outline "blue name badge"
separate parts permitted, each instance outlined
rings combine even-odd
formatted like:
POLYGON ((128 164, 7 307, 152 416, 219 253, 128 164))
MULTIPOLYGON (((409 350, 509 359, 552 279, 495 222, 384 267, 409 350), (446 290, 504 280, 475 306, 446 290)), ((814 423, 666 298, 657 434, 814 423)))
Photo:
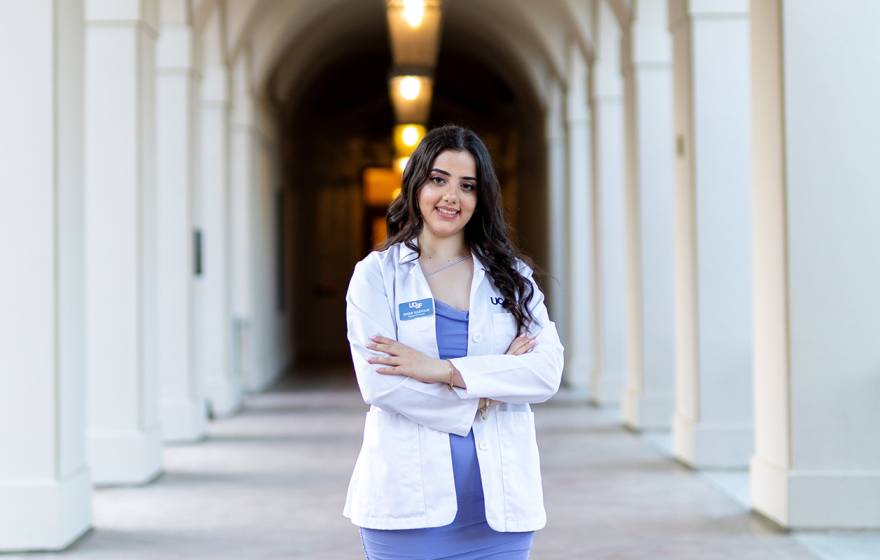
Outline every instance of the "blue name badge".
POLYGON ((407 302, 399 304, 399 316, 400 320, 410 320, 425 316, 429 316, 433 314, 433 300, 429 298, 407 302))

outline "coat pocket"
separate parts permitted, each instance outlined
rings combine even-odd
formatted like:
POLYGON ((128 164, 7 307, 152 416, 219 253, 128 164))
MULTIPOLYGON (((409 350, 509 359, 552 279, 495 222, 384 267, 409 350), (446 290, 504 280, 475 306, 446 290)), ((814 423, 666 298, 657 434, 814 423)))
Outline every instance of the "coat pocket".
POLYGON ((492 314, 493 342, 493 352, 502 354, 506 352, 516 335, 516 323, 513 314, 508 312, 497 312, 492 314))
POLYGON ((497 414, 502 441, 501 450, 502 471, 506 496, 505 505, 506 515, 511 518, 520 519, 532 519, 544 515, 543 495, 539 455, 534 420, 534 413, 530 410, 510 410, 498 409, 497 414))
POLYGON ((398 341, 430 356, 436 358, 437 354, 434 330, 435 326, 435 316, 431 315, 410 320, 398 322, 398 341))
POLYGON ((368 413, 364 437, 365 465, 358 483, 368 487, 367 515, 371 517, 398 518, 421 516, 425 514, 425 504, 421 473, 421 453, 419 439, 419 425, 399 414, 378 409, 371 409, 368 413))

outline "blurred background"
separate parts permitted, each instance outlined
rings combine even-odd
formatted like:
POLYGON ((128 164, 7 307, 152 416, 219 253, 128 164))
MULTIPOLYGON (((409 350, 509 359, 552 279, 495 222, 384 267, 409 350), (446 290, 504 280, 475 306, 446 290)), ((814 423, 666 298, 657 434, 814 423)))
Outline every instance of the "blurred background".
POLYGON ((539 278, 567 353, 563 387, 552 401, 536 406, 549 525, 536 538, 534 558, 880 558, 880 220, 880 141, 880 2, 867 0, 185 0, 33 0, 0 3, 0 123, 0 237, 4 258, 0 294, 0 550, 30 558, 48 550, 83 558, 359 558, 358 531, 341 514, 366 412, 351 369, 345 322, 345 294, 354 264, 384 241, 386 207, 398 195, 405 161, 428 129, 448 122, 473 128, 491 149, 514 242, 547 272, 539 278))

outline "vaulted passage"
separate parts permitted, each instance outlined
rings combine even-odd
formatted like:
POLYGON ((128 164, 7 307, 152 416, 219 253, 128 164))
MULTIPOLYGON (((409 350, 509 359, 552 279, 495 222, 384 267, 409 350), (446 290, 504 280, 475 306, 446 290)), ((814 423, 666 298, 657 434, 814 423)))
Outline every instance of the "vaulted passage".
MULTIPOLYGON (((391 132, 396 121, 388 92, 388 75, 392 65, 384 13, 380 5, 370 5, 351 29, 338 29, 329 23, 325 38, 328 54, 316 60, 303 61, 296 55, 300 45, 295 37, 273 73, 283 95, 278 113, 281 149, 281 253, 285 268, 284 302, 294 311, 288 315, 288 347, 291 358, 290 377, 338 370, 351 361, 345 334, 344 296, 353 265, 375 247, 376 229, 383 229, 387 200, 371 201, 364 178, 372 169, 392 169, 395 156, 391 132)), ((429 127, 450 123, 463 124, 477 131, 490 147, 502 187, 507 215, 520 242, 529 254, 543 255, 547 239, 546 190, 542 115, 532 87, 523 87, 523 72, 514 61, 476 56, 481 40, 451 23, 444 27, 434 81, 429 127)), ((334 22, 338 15, 330 12, 326 17, 334 22)))
POLYGON ((400 184, 400 166, 426 129, 451 122, 473 128, 487 142, 502 184, 504 208, 515 241, 546 274, 537 276, 565 350, 561 390, 536 409, 548 523, 536 540, 536 557, 699 558, 880 557, 880 450, 879 425, 880 239, 877 133, 880 128, 880 3, 870 0, 829 3, 787 0, 406 0, 31 0, 0 3, 0 148, 0 251, 5 265, 0 284, 0 552, 64 551, 81 558, 271 557, 352 558, 360 553, 356 529, 341 514, 367 411, 349 360, 344 299, 353 266, 384 239, 384 215, 400 184))

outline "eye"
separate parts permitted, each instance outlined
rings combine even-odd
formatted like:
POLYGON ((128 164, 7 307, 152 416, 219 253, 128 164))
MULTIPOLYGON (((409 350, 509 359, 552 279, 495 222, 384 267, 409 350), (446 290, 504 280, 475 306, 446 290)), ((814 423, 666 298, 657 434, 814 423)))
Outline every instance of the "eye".
POLYGON ((476 189, 476 185, 471 183, 465 183, 461 185, 463 189, 468 192, 472 191, 476 189))
POLYGON ((443 184, 445 181, 446 180, 439 176, 432 176, 430 179, 436 184, 443 184))

